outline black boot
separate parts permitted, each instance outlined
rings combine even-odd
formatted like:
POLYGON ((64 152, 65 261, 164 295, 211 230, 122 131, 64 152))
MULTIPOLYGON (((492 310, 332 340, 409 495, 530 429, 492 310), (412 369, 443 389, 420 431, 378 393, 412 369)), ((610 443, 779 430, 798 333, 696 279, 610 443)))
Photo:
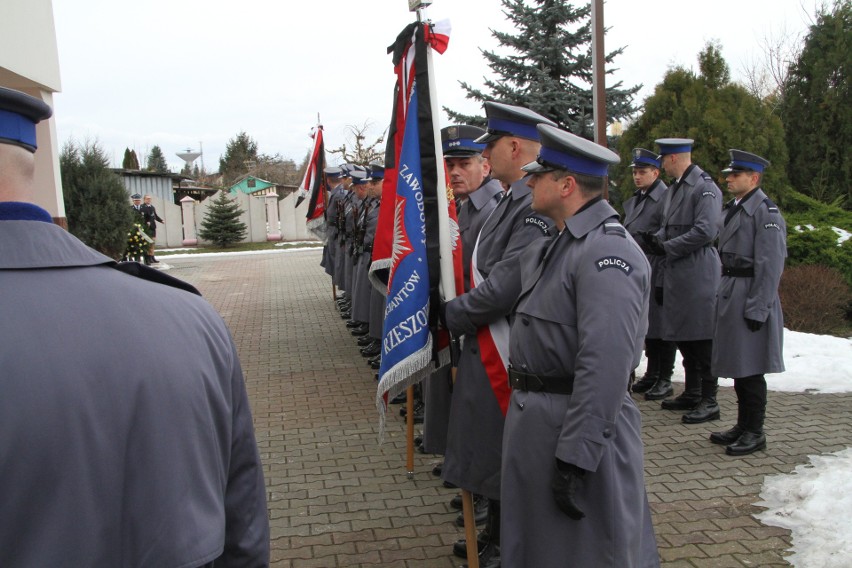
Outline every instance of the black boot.
POLYGON ((726 454, 733 456, 740 456, 747 455, 766 448, 766 437, 764 431, 764 426, 766 402, 766 383, 762 374, 744 379, 736 379, 743 382, 741 404, 745 403, 747 420, 744 425, 744 431, 736 442, 726 447, 726 454))
POLYGON ((701 399, 697 407, 682 417, 682 422, 688 424, 696 424, 719 419, 720 417, 720 408, 716 400, 718 388, 718 379, 706 373, 701 382, 701 399))
POLYGON ((658 345, 659 339, 645 339, 645 351, 647 358, 647 365, 645 373, 632 387, 632 392, 639 394, 644 393, 652 388, 660 377, 660 362, 658 345))
POLYGON ((733 456, 744 456, 766 448, 766 437, 763 431, 758 432, 744 431, 736 442, 726 447, 726 454, 733 456))
POLYGON ((672 399, 663 400, 661 404, 661 408, 667 410, 690 410, 696 407, 701 399, 701 385, 697 370, 689 368, 685 368, 685 386, 684 390, 679 396, 672 399))
POLYGON ((671 376, 661 376, 656 382, 651 389, 646 392, 644 396, 645 400, 653 401, 654 400, 661 400, 671 396, 673 393, 673 388, 671 382, 671 376))
POLYGON ((716 420, 720 418, 720 408, 715 398, 702 398, 697 406, 688 413, 682 416, 682 422, 688 424, 696 424, 716 420))
MULTIPOLYGON (((485 531, 487 540, 483 548, 479 548, 479 538, 477 539, 478 557, 480 568, 500 568, 501 564, 500 555, 500 500, 488 500, 488 511, 485 531)), ((465 559, 467 550, 465 546, 463 550, 465 559)), ((461 566, 466 567, 466 563, 461 566)))
POLYGON ((744 426, 747 421, 747 412, 746 405, 740 394, 739 384, 735 380, 735 389, 737 392, 738 415, 737 422, 733 427, 726 431, 712 432, 709 437, 710 441, 715 444, 726 445, 732 444, 738 440, 740 436, 744 431, 744 426))
POLYGON ((145 265, 149 265, 151 264, 150 255, 146 255, 148 254, 144 255, 144 263, 145 265))
MULTIPOLYGON (((474 521, 476 525, 483 525, 488 519, 489 501, 487 498, 480 496, 474 496, 474 521)), ((460 527, 464 527, 464 517, 463 512, 456 517, 455 524, 460 527)))

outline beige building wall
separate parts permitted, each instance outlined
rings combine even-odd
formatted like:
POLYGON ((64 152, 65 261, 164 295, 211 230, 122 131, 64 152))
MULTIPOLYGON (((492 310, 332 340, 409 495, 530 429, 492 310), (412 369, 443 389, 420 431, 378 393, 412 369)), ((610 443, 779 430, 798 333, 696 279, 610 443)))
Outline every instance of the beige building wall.
MULTIPOLYGON (((21 91, 41 99, 53 107, 53 93, 61 91, 61 83, 53 12, 51 0, 2 0, 0 11, 0 85, 21 91)), ((64 224, 65 215, 59 165, 59 146, 54 117, 37 125, 36 180, 36 203, 64 224)))

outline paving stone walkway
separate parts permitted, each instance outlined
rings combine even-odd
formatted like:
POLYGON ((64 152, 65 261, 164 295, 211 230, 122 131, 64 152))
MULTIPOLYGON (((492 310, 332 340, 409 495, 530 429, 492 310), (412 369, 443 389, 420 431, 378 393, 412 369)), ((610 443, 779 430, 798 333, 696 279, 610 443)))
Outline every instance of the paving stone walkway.
MULTIPOLYGON (((392 406, 384 445, 378 446, 378 414, 375 407, 376 381, 332 304, 330 280, 319 266, 320 250, 313 251, 173 259, 162 257, 172 275, 193 283, 224 317, 235 338, 244 369, 267 483, 273 566, 282 568, 364 566, 449 568, 461 564, 450 552, 450 545, 462 535, 448 502, 455 494, 430 473, 439 457, 416 454, 414 479, 406 478, 404 423, 392 406)), ((768 450, 743 458, 727 457, 722 448, 705 441, 709 430, 727 428, 737 416, 733 388, 721 388, 719 397, 724 419, 709 425, 682 425, 679 414, 660 410, 658 403, 639 401, 644 420, 647 484, 663 567, 702 568, 789 566, 785 559, 792 540, 787 530, 763 525, 751 515, 762 509, 755 506, 764 476, 791 472, 796 465, 809 463, 807 456, 833 452, 852 446, 852 395, 819 395, 770 392, 767 418, 768 450)))

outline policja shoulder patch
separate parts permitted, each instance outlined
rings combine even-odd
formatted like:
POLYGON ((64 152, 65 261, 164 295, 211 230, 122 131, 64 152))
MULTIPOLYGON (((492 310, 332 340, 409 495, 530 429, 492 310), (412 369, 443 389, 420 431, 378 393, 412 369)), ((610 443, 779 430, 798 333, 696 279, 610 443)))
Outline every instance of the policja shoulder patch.
POLYGON ((603 257, 595 261, 595 266, 599 272, 609 268, 615 268, 619 269, 627 275, 630 275, 633 269, 632 265, 620 257, 614 256, 610 256, 606 257, 603 257))
POLYGON ((543 235, 550 235, 548 224, 542 219, 538 217, 533 216, 529 216, 524 219, 524 225, 534 225, 541 229, 543 235))

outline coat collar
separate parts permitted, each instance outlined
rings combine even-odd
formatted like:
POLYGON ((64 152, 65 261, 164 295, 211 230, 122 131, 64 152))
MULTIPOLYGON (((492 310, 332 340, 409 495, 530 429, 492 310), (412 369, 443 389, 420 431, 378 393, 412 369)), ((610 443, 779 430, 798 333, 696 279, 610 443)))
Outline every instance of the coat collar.
POLYGON ((43 221, 0 221, 0 269, 66 268, 100 265, 114 263, 112 259, 88 247, 61 227, 43 221))
POLYGON ((477 211, 481 209, 498 194, 502 192, 502 187, 499 181, 489 178, 486 182, 481 185, 477 190, 470 194, 469 199, 473 206, 477 211))
POLYGON ((566 220, 566 224, 565 228, 574 238, 578 239, 582 238, 595 228, 599 226, 606 220, 612 217, 618 217, 618 213, 614 210, 610 204, 604 200, 600 200, 566 220))

